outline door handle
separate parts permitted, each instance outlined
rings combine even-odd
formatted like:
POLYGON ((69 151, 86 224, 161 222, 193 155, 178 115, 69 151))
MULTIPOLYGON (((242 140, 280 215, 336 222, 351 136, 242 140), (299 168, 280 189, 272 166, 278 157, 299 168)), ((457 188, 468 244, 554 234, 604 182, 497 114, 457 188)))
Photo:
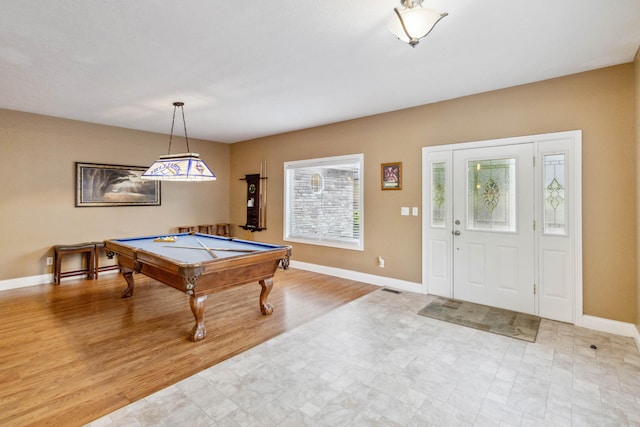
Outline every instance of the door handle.
POLYGON ((458 236, 462 233, 458 230, 456 230, 451 233, 454 234, 456 236, 458 236))

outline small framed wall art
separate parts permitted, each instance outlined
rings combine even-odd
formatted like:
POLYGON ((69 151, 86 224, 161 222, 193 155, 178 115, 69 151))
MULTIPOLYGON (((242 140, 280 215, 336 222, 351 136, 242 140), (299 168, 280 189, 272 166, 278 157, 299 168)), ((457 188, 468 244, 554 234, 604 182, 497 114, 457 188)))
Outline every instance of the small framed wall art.
POLYGON ((402 162, 394 162, 392 163, 387 163, 381 164, 381 190, 402 190, 402 162))

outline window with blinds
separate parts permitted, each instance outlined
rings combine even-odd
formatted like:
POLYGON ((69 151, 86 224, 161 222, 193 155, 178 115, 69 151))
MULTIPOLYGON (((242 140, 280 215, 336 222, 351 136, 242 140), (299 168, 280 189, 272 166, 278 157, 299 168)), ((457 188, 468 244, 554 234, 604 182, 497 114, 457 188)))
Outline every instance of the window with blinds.
POLYGON ((364 158, 363 154, 351 155, 289 162, 285 162, 285 191, 284 240, 289 241, 357 250, 363 250, 363 184, 362 175, 364 158))

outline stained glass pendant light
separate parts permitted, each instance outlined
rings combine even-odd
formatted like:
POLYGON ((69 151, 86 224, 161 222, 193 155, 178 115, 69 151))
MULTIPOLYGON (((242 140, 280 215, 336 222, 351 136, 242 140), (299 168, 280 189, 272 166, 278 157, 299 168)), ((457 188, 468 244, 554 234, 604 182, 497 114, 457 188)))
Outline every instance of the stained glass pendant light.
POLYGON ((400 0, 403 9, 394 8, 395 15, 390 21, 388 25, 389 30, 400 40, 414 47, 418 44, 420 40, 428 35, 439 21, 448 15, 447 13, 439 13, 431 9, 421 7, 424 0, 400 0))
POLYGON ((142 174, 141 179, 169 181, 208 181, 217 179, 215 175, 202 159, 199 158, 199 154, 190 152, 189 143, 188 139, 184 114, 184 102, 173 102, 174 110, 170 137, 168 154, 159 156, 159 159, 154 162, 149 169, 142 174), (174 128, 176 111, 179 107, 181 109, 184 128, 187 152, 179 154, 170 154, 174 128))

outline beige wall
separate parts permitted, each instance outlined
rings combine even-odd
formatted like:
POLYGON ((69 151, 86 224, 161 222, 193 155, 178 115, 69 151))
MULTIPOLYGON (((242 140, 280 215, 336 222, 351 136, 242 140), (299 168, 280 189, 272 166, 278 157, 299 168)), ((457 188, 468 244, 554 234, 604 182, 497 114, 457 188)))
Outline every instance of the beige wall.
MULTIPOLYGON (((634 107, 635 129, 636 159, 636 219, 637 223, 636 232, 636 241, 640 243, 640 170, 637 165, 640 165, 640 48, 635 57, 634 66, 635 76, 634 80, 635 84, 634 89, 634 107)), ((636 290, 636 326, 640 333, 640 258, 636 258, 637 275, 636 290)), ((637 256, 640 257, 640 251, 638 251, 637 256)))
MULTIPOLYGON (((157 207, 111 207, 75 208, 75 161, 125 165, 149 165, 161 154, 167 154, 168 136, 0 109, 0 153, 3 163, 0 173, 0 225, 2 243, 0 247, 0 280, 33 276, 53 272, 46 264, 46 256, 52 256, 52 245, 172 232, 176 226, 228 222, 229 168, 230 145, 190 139, 191 150, 198 152, 217 175, 217 181, 198 183, 162 183, 162 205, 157 207)), ((181 136, 177 142, 185 144, 181 136)))
POLYGON ((260 160, 268 161, 268 229, 253 236, 257 240, 282 243, 283 161, 363 152, 365 156, 365 252, 355 252, 295 243, 293 256, 296 260, 395 278, 417 283, 421 282, 421 217, 400 216, 400 206, 421 207, 421 147, 426 146, 579 129, 583 130, 584 313, 626 322, 640 322, 637 276, 636 228, 636 140, 638 115, 634 110, 634 86, 638 86, 637 65, 628 64, 341 123, 230 145, 193 140, 193 146, 220 177, 214 183, 164 183, 162 207, 74 208, 74 161, 135 165, 147 165, 167 149, 167 136, 4 110, 0 110, 0 152, 5 165, 0 170, 0 220, 3 243, 0 250, 0 281, 52 272, 44 264, 53 244, 170 232, 180 225, 231 221, 235 236, 250 237, 236 225, 244 223, 246 183, 239 180, 246 174, 259 172, 260 160), (380 191, 380 163, 403 161, 403 189, 399 191, 380 191), (376 256, 387 259, 384 270, 377 267, 376 256))
POLYGON ((634 115, 633 110, 634 64, 619 66, 369 117, 231 145, 231 221, 235 224, 244 224, 246 183, 237 179, 249 173, 258 173, 261 159, 268 161, 268 230, 255 234, 254 239, 277 243, 282 241, 283 185, 283 161, 357 153, 365 154, 365 248, 363 252, 342 250, 294 243, 293 259, 306 262, 396 278, 417 283, 421 282, 421 217, 400 216, 400 206, 421 207, 421 147, 428 146, 579 129, 583 130, 584 314, 635 323, 638 306, 636 295, 636 234, 636 221, 634 115), (380 191, 380 163, 403 161, 403 189, 399 191, 380 191), (384 270, 377 267, 376 256, 385 257, 386 263, 384 270))

